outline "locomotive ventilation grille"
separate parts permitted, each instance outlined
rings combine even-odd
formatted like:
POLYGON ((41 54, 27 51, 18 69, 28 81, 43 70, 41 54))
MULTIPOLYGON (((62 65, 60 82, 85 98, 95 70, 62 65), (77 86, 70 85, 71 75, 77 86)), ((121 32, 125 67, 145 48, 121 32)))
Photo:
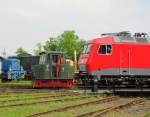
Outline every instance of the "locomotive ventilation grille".
POLYGON ((45 73, 46 67, 45 65, 36 65, 33 67, 32 68, 34 76, 40 78, 38 77, 43 77, 45 73))

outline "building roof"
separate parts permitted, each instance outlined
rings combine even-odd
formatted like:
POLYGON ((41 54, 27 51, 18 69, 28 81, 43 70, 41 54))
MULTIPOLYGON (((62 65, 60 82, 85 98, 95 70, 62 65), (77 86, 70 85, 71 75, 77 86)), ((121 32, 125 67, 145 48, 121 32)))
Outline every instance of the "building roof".
POLYGON ((29 57, 33 55, 28 53, 25 53, 17 55, 19 57, 29 57))

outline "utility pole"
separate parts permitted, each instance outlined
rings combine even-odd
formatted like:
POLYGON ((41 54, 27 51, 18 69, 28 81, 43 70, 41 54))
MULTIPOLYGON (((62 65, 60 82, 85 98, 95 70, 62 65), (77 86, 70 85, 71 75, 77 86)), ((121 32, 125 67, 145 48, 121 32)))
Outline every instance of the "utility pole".
POLYGON ((75 49, 74 51, 74 63, 75 73, 77 70, 77 54, 75 49))

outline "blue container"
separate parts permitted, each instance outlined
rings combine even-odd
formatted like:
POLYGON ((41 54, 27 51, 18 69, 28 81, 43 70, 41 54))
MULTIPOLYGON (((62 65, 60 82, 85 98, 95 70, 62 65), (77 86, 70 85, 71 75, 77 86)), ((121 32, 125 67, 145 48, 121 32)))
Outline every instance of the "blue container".
POLYGON ((22 78, 24 78, 25 72, 23 69, 23 68, 20 64, 20 60, 16 59, 6 59, 2 61, 2 80, 18 80, 22 78))

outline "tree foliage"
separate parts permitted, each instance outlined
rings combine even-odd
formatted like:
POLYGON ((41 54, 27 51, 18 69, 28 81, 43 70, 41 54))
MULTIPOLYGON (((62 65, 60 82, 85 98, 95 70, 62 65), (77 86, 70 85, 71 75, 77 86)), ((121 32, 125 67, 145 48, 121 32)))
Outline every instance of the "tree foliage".
POLYGON ((73 60, 74 56, 74 52, 76 49, 77 54, 79 54, 81 50, 84 43, 85 42, 81 39, 79 39, 79 38, 75 33, 75 31, 64 31, 59 37, 59 42, 60 40, 59 45, 59 50, 65 52, 65 54, 66 58, 71 59, 73 60))
POLYGON ((27 52, 21 47, 19 47, 16 52, 17 55, 23 54, 27 52))
POLYGON ((43 45, 40 43, 39 42, 36 46, 36 50, 35 48, 34 52, 36 55, 40 55, 38 54, 41 53, 43 50, 43 45))
POLYGON ((74 51, 76 50, 78 56, 82 49, 82 47, 85 42, 84 40, 79 38, 76 34, 75 31, 71 30, 72 31, 68 30, 70 31, 64 31, 60 36, 56 37, 50 37, 48 41, 46 41, 43 47, 45 51, 60 51, 64 52, 67 59, 72 59, 73 61, 74 57, 74 51))
POLYGON ((58 49, 59 44, 59 40, 57 38, 51 37, 50 37, 48 41, 47 40, 44 46, 44 50, 47 51, 57 51, 58 49))

